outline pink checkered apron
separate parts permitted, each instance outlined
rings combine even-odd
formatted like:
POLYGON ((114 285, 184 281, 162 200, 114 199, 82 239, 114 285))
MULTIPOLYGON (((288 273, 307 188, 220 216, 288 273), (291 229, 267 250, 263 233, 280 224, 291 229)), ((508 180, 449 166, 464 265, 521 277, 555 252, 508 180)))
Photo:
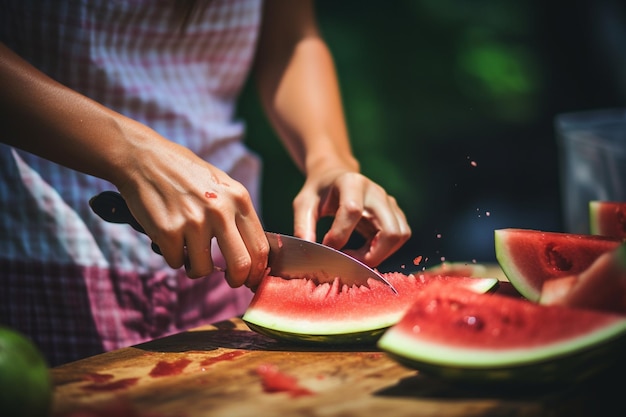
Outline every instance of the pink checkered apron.
MULTIPOLYGON (((91 212, 87 200, 101 191, 115 189, 109 182, 79 173, 4 145, 0 145, 0 322, 26 333, 42 350, 52 366, 108 350, 119 348, 241 314, 252 296, 248 288, 230 289, 220 272, 198 280, 187 279, 183 270, 171 270, 160 256, 152 253, 149 240, 126 225, 105 223, 91 212)), ((172 18, 174 0, 0 0, 0 39, 29 62, 58 81, 115 110, 148 125, 162 135, 185 146, 247 186, 258 208, 260 164, 258 157, 243 145, 244 124, 235 119, 235 102, 251 67, 261 16, 261 0, 210 0, 183 33, 176 32, 176 20, 172 18)))

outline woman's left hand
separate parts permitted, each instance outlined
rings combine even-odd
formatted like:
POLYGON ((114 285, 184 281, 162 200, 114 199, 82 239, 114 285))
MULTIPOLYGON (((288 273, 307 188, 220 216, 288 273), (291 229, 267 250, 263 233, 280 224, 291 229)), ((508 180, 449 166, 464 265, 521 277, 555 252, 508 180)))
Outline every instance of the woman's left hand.
POLYGON ((358 233, 366 240, 361 248, 344 251, 369 266, 375 267, 400 248, 412 235, 404 213, 399 207, 395 198, 387 193, 384 188, 360 173, 338 169, 324 172, 318 175, 309 175, 303 187, 294 200, 294 232, 295 236, 312 241, 316 241, 316 226, 319 219, 329 216, 335 216, 331 225, 321 242, 336 249, 344 248, 354 231, 358 233))

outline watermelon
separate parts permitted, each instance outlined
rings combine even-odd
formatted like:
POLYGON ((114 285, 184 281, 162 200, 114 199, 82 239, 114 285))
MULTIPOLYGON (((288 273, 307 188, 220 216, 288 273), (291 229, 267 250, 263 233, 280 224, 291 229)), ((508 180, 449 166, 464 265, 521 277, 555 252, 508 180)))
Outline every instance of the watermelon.
POLYGON ((425 270, 428 272, 450 276, 455 275, 455 276, 478 277, 484 277, 487 272, 487 269, 485 265, 477 263, 459 262, 447 262, 447 261, 430 267, 425 270))
POLYGON ((396 272, 382 274, 397 289, 397 295, 381 282, 370 279, 367 286, 353 286, 341 285, 338 278, 333 283, 318 284, 308 278, 296 279, 285 279, 278 277, 266 276, 262 281, 242 318, 252 330, 276 339, 304 343, 322 343, 341 344, 370 343, 375 342, 386 329, 397 322, 411 305, 416 295, 433 282, 442 282, 448 287, 462 287, 485 293, 497 285, 497 278, 477 278, 439 275, 425 272, 407 275, 396 272))
POLYGON ((416 295, 415 302, 398 323, 385 332, 376 345, 400 363, 428 375, 443 378, 449 381, 479 383, 507 382, 536 384, 579 381, 615 365, 621 360, 626 343, 626 316, 559 306, 547 306, 501 295, 476 293, 460 287, 443 287, 434 283, 416 295))
POLYGON ((546 280, 577 274, 589 267, 595 259, 602 254, 614 249, 621 243, 622 239, 595 235, 562 233, 523 229, 508 228, 495 230, 495 249, 497 261, 510 282, 520 294, 529 300, 538 302, 543 284, 546 280))
POLYGON ((577 275, 572 275, 547 281, 543 285, 539 303, 544 304, 556 304, 579 308, 585 308, 616 313, 626 315, 626 242, 611 251, 603 254, 595 260, 589 268, 577 275))
POLYGON ((589 201, 589 209, 590 233, 594 234, 626 239, 626 202, 589 201))

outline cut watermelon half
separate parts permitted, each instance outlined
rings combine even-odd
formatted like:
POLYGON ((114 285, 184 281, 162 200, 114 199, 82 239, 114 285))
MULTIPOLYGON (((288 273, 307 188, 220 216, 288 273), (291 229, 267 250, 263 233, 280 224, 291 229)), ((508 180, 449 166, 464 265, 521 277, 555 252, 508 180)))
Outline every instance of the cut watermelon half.
POLYGON ((594 234, 619 238, 626 239, 626 202, 590 201, 589 206, 590 232, 594 234))
POLYGON ((615 248, 621 243, 622 239, 595 235, 577 234, 509 228, 495 230, 495 249, 497 261, 510 282, 521 295, 530 300, 535 302, 539 300, 543 284, 546 280, 577 274, 589 267, 600 255, 615 248))
POLYGON ((622 356, 626 341, 626 316, 558 306, 544 306, 524 300, 493 294, 480 294, 461 288, 447 288, 433 284, 417 295, 415 302, 399 322, 385 333, 378 342, 378 347, 403 364, 424 373, 452 380, 478 382, 506 381, 524 383, 572 382, 582 380, 603 369, 613 366, 622 356))
POLYGON ((405 275, 395 272, 382 274, 396 288, 397 294, 393 293, 384 283, 370 279, 367 286, 355 286, 339 285, 339 278, 331 284, 318 284, 308 279, 285 279, 278 277, 268 276, 263 279, 242 319, 251 329, 275 339, 300 342, 340 344, 359 343, 370 343, 376 341, 385 330, 398 321, 411 305, 416 295, 433 282, 440 282, 451 288, 460 287, 466 288, 479 292, 485 292, 495 287, 498 281, 494 278, 479 278, 448 276, 426 273, 405 275))

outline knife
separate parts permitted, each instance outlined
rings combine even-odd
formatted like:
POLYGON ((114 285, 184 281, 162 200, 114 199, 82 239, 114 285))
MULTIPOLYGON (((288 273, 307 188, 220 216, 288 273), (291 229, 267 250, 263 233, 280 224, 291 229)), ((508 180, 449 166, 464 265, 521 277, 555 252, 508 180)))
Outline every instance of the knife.
MULTIPOLYGON (((331 283, 338 277, 343 285, 367 286, 367 280, 371 278, 384 283, 397 295, 396 289, 377 271, 345 253, 322 244, 287 235, 271 232, 265 232, 270 248, 268 259, 268 265, 271 275, 287 279, 300 278, 311 278, 320 283, 331 283)), ((128 224, 140 233, 147 234, 143 228, 134 217, 130 211, 125 200, 117 191, 105 191, 89 199, 89 204, 94 213, 106 221, 111 223, 128 224)), ((152 250, 156 253, 162 255, 159 246, 152 242, 152 250)))

